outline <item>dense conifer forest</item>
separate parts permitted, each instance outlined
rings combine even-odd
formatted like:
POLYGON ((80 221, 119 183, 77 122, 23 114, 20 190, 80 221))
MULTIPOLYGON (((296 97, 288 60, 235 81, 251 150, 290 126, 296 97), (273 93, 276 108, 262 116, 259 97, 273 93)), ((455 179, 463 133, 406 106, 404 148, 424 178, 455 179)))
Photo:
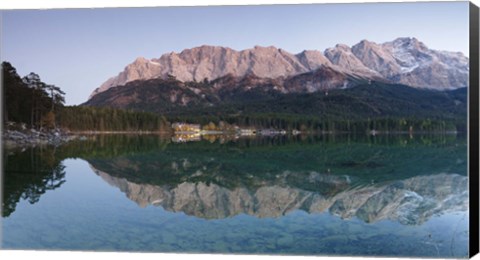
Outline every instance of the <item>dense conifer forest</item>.
POLYGON ((154 113, 138 112, 130 110, 76 106, 65 106, 65 99, 66 93, 62 91, 60 87, 43 82, 38 74, 32 72, 25 77, 21 77, 13 66, 8 62, 2 62, 3 88, 3 123, 12 122, 23 124, 26 128, 37 129, 51 129, 58 128, 73 131, 159 131, 168 130, 168 123, 165 118, 154 113))
MULTIPOLYGON (((117 108, 88 105, 72 106, 65 106, 66 94, 60 87, 43 82, 38 74, 34 73, 21 77, 10 63, 2 62, 3 82, 3 123, 12 122, 24 124, 25 128, 40 129, 61 129, 71 131, 136 131, 171 132, 171 123, 178 122, 200 124, 203 129, 224 131, 234 129, 233 125, 243 128, 270 129, 309 132, 341 132, 362 133, 374 131, 387 132, 433 132, 466 131, 466 102, 467 92, 466 88, 443 92, 416 89, 401 85, 375 84, 375 86, 363 85, 349 89, 332 90, 328 96, 323 93, 301 94, 292 94, 274 97, 255 95, 261 99, 248 98, 219 103, 214 106, 204 106, 200 104, 180 107, 171 107, 165 102, 158 104, 140 105, 124 108, 117 108)), ((157 84, 167 84, 171 88, 180 83, 175 80, 149 81, 148 85, 137 88, 133 91, 145 91, 153 95, 152 91, 162 89, 157 84)), ((209 84, 208 81, 197 84, 209 84)))

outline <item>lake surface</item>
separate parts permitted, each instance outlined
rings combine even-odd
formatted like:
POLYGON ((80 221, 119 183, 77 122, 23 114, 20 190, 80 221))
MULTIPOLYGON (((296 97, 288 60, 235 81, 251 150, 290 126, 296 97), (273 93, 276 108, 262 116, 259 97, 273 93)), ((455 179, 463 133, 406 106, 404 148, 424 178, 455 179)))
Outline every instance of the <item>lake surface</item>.
POLYGON ((240 138, 221 136, 197 137, 165 137, 145 135, 91 136, 88 140, 69 143, 60 147, 44 147, 4 151, 4 170, 2 216, 2 248, 6 249, 171 252, 319 255, 432 257, 447 258, 468 257, 468 206, 467 139, 453 135, 411 136, 406 135, 362 136, 356 137, 339 135, 256 137, 240 138))

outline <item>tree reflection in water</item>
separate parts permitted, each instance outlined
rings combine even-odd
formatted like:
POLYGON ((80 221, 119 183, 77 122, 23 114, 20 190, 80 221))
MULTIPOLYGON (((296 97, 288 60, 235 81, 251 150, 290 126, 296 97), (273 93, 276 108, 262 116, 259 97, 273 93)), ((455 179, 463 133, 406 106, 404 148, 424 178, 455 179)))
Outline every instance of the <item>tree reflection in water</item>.
MULTIPOLYGON (((124 181, 129 185, 147 186, 161 193, 179 192, 181 187, 192 185, 195 189, 204 184, 209 190, 217 187, 219 192, 229 194, 235 191, 243 191, 255 201, 259 201, 258 195, 265 195, 269 192, 282 191, 290 198, 297 193, 297 199, 303 203, 290 208, 309 208, 307 212, 320 212, 322 208, 346 218, 354 213, 347 211, 355 208, 356 216, 368 222, 384 218, 380 205, 386 202, 384 197, 374 196, 375 193, 392 196, 392 201, 398 201, 405 196, 405 202, 416 205, 420 202, 410 191, 436 198, 435 194, 428 194, 428 184, 441 179, 463 183, 466 178, 466 143, 464 139, 453 136, 368 136, 338 136, 332 135, 310 136, 284 136, 233 138, 229 136, 211 136, 186 143, 175 143, 176 138, 151 135, 119 135, 101 136, 92 136, 89 140, 72 142, 57 148, 53 147, 30 148, 23 151, 5 151, 4 156, 4 191, 3 216, 8 217, 14 210, 20 199, 28 200, 32 204, 37 202, 46 191, 58 188, 65 182, 65 168, 61 162, 67 158, 81 158, 89 162, 97 174, 102 171, 102 178, 117 184, 124 181), (348 197, 371 199, 362 208, 348 197), (416 187, 407 180, 415 180, 419 183, 423 183, 425 187, 416 187), (408 187, 402 188, 391 184, 396 182, 408 187), (448 173, 464 175, 457 177, 448 173), (418 176, 433 176, 423 178, 418 176)), ((251 205, 243 209, 230 210, 219 215, 231 216, 236 212, 251 213, 255 215, 279 215, 275 213, 255 213, 255 209, 263 205, 251 205)), ((159 204, 160 195, 156 201, 145 201, 131 193, 126 195, 140 204, 159 204)), ((175 211, 182 210, 171 205, 164 201, 162 205, 175 211)), ((205 212, 197 215, 216 217, 205 212)), ((415 209, 405 204, 405 209, 415 209)), ((233 196, 230 203, 236 202, 233 196)), ((462 194, 462 199, 469 196, 462 194)), ((426 215, 436 214, 432 211, 426 215)))
POLYGON ((27 201, 31 204, 37 203, 42 195, 49 190, 53 190, 59 188, 65 181, 65 167, 62 163, 62 159, 56 157, 56 149, 53 147, 35 147, 18 151, 7 151, 4 153, 3 186, 2 216, 7 217, 13 213, 18 202, 22 199, 27 201))

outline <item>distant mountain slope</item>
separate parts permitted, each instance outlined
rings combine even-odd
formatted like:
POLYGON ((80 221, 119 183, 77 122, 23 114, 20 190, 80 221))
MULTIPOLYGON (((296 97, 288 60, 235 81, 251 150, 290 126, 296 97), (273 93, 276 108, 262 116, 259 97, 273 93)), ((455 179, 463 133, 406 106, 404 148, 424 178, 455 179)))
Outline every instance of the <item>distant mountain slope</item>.
POLYGON ((283 94, 296 93, 312 93, 331 89, 351 87, 363 83, 367 83, 370 79, 360 78, 354 75, 344 73, 323 65, 317 70, 284 78, 264 78, 252 73, 239 77, 229 74, 211 81, 206 80, 198 82, 194 81, 181 81, 171 76, 166 79, 159 78, 147 80, 138 80, 130 82, 125 85, 109 89, 92 97, 85 105, 102 106, 110 106, 120 108, 125 108, 139 105, 153 107, 145 110, 153 111, 157 105, 160 110, 164 107, 179 107, 200 105, 209 106, 214 106, 222 103, 239 102, 253 100, 262 100, 279 96, 283 94))
POLYGON ((104 106, 153 112, 176 116, 187 115, 193 116, 268 113, 275 113, 305 115, 351 119, 364 119, 370 117, 404 116, 415 117, 447 118, 452 119, 466 117, 467 88, 462 88, 450 91, 443 91, 415 88, 403 85, 367 80, 326 68, 321 68, 316 71, 290 77, 282 80, 261 78, 254 75, 249 75, 241 77, 226 76, 210 82, 182 82, 172 78, 168 79, 137 80, 120 87, 112 88, 93 97, 84 105, 95 106, 104 106), (324 87, 322 78, 328 78, 330 84, 324 87))
POLYGON ((179 53, 174 52, 163 54, 160 58, 149 60, 141 57, 137 59, 116 76, 109 79, 98 88, 93 91, 90 98, 113 87, 121 86, 136 80, 148 80, 158 78, 166 79, 171 75, 183 82, 194 81, 213 80, 230 75, 234 77, 243 77, 252 73, 260 78, 281 79, 314 71, 322 67, 329 67, 339 72, 354 75, 363 78, 377 79, 381 78, 385 81, 404 84, 416 87, 438 89, 453 89, 468 86, 469 60, 463 54, 451 52, 431 50, 415 38, 399 38, 393 41, 379 44, 364 40, 351 47, 343 44, 339 44, 322 52, 313 50, 293 54, 273 46, 267 47, 256 46, 251 49, 237 51, 226 47, 210 46, 206 45, 190 49, 186 49, 179 53))

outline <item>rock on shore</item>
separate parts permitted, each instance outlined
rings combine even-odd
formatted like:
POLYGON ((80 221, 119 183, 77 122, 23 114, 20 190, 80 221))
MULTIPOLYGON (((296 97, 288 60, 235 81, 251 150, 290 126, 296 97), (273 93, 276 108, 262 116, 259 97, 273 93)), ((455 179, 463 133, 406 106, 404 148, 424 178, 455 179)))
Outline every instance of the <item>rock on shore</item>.
POLYGON ((42 145, 53 145, 57 146, 69 141, 79 138, 78 136, 67 133, 57 129, 46 131, 38 131, 33 129, 17 130, 4 129, 2 136, 3 145, 6 147, 31 146, 42 145))

